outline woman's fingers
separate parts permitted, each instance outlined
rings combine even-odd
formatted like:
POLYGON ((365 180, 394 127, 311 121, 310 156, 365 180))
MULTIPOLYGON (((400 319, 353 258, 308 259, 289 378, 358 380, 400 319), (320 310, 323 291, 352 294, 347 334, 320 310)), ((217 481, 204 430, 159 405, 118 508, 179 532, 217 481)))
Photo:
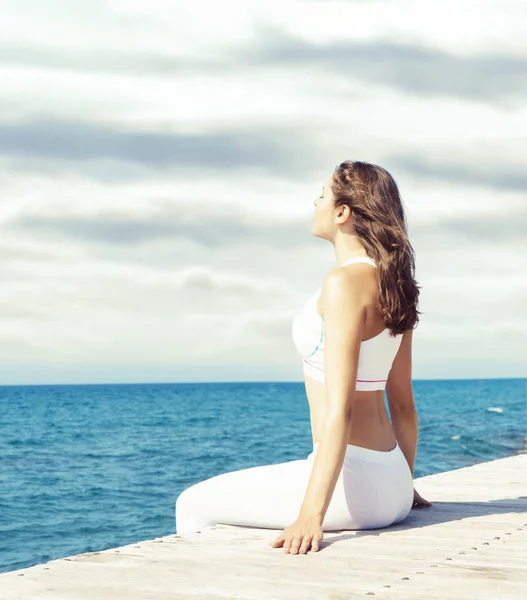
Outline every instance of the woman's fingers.
POLYGON ((290 549, 290 553, 295 554, 297 554, 301 545, 303 539, 303 535, 295 535, 292 540, 290 549))
POLYGON ((297 554, 305 554, 311 549, 312 552, 317 552, 319 549, 319 545, 322 538, 315 534, 297 535, 286 535, 284 531, 273 541, 269 543, 271 547, 275 548, 283 546, 284 553, 297 554))
POLYGON ((313 536, 309 535, 305 535, 304 538, 300 547, 299 553, 307 553, 308 550, 312 543, 313 536))
POLYGON ((306 526, 302 522, 299 526, 296 522, 293 526, 285 528, 274 541, 270 542, 271 547, 276 548, 283 545, 283 549, 284 553, 297 554, 306 554, 310 548, 315 552, 319 550, 319 544, 323 537, 323 532, 318 522, 314 526, 313 524, 306 526))
POLYGON ((282 531, 278 537, 273 541, 269 544, 273 547, 281 547, 284 542, 285 538, 284 531, 282 531))

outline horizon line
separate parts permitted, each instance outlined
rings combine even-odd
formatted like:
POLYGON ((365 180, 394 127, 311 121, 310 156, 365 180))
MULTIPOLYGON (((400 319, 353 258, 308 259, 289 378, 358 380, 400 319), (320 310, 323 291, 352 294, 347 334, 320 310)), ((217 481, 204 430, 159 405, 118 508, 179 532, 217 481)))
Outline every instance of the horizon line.
MULTIPOLYGON (((64 386, 112 386, 157 385, 207 385, 232 384, 304 384, 304 380, 263 380, 246 381, 236 380, 231 380, 227 381, 161 381, 123 382, 119 383, 115 382, 97 382, 55 383, 37 383, 27 384, 23 383, 19 384, 7 384, 0 383, 0 388, 7 387, 36 387, 51 386, 55 387, 64 386)), ((514 377, 481 377, 459 378, 412 378, 412 382, 427 382, 438 381, 442 382, 469 381, 496 381, 527 380, 527 376, 518 376, 514 377)))

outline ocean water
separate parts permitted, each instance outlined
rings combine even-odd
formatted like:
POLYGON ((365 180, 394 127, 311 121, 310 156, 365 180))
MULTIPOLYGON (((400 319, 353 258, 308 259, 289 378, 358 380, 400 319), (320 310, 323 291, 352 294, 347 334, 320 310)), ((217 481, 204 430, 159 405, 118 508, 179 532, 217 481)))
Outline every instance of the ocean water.
MULTIPOLYGON (((174 507, 177 496, 188 486, 219 473, 259 465, 305 458, 312 449, 308 407, 303 383, 241 383, 20 386, 0 386, 1 431, 0 444, 0 571, 18 569, 76 553, 100 550, 175 533, 174 507)), ((413 384, 420 426, 414 477, 460 468, 526 451, 526 379, 493 379, 489 380, 416 380, 413 384)))

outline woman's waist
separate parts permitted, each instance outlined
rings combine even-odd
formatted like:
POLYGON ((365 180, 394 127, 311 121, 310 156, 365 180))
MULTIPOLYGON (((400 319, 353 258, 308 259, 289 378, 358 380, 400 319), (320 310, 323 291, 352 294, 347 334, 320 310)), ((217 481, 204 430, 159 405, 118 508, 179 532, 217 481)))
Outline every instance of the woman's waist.
MULTIPOLYGON (((387 451, 394 448, 396 439, 391 423, 383 406, 381 411, 372 405, 371 411, 355 410, 351 416, 351 423, 349 436, 347 442, 350 445, 357 446, 380 451, 387 451)), ((323 410, 315 410, 310 406, 310 412, 312 436, 314 442, 319 440, 323 437, 325 429, 325 415, 323 410)))
MULTIPOLYGON (((392 464, 395 462, 406 461, 398 442, 395 440, 393 447, 388 450, 378 450, 350 443, 346 445, 344 461, 344 465, 355 460, 383 464, 392 464)), ((307 459, 313 461, 321 442, 317 441, 313 443, 313 449, 307 459)))
MULTIPOLYGON (((369 423, 375 424, 376 421, 381 424, 390 423, 386 409, 383 390, 371 390, 367 391, 357 391, 353 392, 352 407, 352 415, 354 422, 367 425, 369 423)), ((308 384, 304 385, 311 414, 317 418, 321 417, 325 414, 328 404, 326 388, 315 382, 315 385, 308 384)))

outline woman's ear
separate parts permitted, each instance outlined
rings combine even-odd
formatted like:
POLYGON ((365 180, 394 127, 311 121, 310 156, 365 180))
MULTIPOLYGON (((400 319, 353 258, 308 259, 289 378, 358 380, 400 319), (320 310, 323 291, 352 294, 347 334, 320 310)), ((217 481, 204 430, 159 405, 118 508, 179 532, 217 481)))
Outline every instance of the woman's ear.
POLYGON ((350 208, 350 207, 345 204, 341 204, 338 208, 336 216, 340 224, 344 224, 348 222, 353 224, 353 213, 350 208))

